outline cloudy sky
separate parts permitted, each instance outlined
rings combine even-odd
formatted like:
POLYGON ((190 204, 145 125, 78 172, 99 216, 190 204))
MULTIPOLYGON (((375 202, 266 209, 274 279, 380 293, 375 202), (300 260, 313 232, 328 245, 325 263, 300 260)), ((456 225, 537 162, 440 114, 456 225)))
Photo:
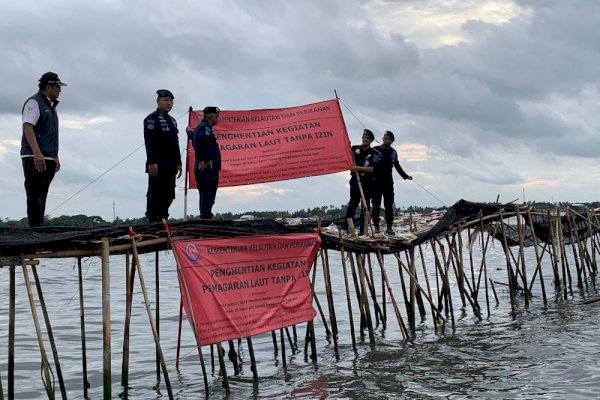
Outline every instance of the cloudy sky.
MULTIPOLYGON (((61 169, 51 187, 46 210, 53 216, 87 214, 113 220, 113 208, 120 218, 144 215, 146 183, 142 119, 155 109, 155 91, 160 88, 172 89, 176 98, 173 113, 182 128, 187 122, 186 109, 214 105, 231 110, 288 107, 334 98, 334 88, 343 102, 342 108, 351 141, 358 144, 363 125, 373 130, 379 140, 384 130, 393 130, 404 170, 413 176, 415 182, 396 180, 396 206, 448 206, 462 198, 475 201, 522 200, 586 202, 600 200, 600 87, 600 2, 585 0, 292 0, 117 1, 101 0, 93 2, 57 0, 52 2, 23 0, 16 2, 3 1, 0 17, 2 96, 0 100, 0 168, 2 172, 0 219, 25 217, 23 175, 19 157, 22 103, 37 90, 37 80, 45 71, 55 71, 68 85, 61 94, 61 169)), ((214 211, 290 210, 347 203, 348 173, 220 190, 214 211)), ((170 214, 183 217, 183 178, 170 214)), ((189 212, 198 215, 196 191, 188 195, 189 212)))

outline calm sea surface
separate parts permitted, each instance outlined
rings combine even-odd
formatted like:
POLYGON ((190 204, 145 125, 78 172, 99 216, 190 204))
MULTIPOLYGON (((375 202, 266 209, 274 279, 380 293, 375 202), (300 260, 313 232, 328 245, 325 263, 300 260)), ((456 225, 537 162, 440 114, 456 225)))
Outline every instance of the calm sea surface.
MULTIPOLYGON (((359 344, 357 353, 352 350, 347 306, 339 253, 329 252, 339 333, 339 357, 335 357, 333 342, 327 340, 320 317, 316 321, 318 360, 316 364, 304 361, 305 323, 298 326, 299 352, 293 355, 287 347, 287 368, 282 367, 281 354, 275 354, 270 334, 254 337, 254 343, 260 381, 254 386, 246 346, 240 349, 245 360, 240 376, 233 376, 233 369, 228 361, 231 392, 226 396, 217 373, 211 373, 210 350, 203 350, 209 374, 211 398, 245 399, 262 398, 463 399, 600 399, 600 303, 581 304, 582 299, 600 295, 592 284, 582 293, 575 286, 573 296, 555 303, 548 266, 544 269, 549 303, 544 307, 538 282, 534 286, 534 296, 527 310, 522 299, 518 299, 516 319, 511 314, 509 295, 504 286, 496 285, 500 304, 496 305, 491 292, 491 316, 487 316, 483 291, 478 298, 483 308, 483 321, 477 321, 469 307, 461 311, 460 297, 456 292, 453 298, 456 322, 456 330, 447 325, 444 333, 435 333, 428 306, 426 320, 418 326, 416 339, 409 343, 402 342, 392 307, 387 305, 387 329, 377 328, 377 344, 372 346, 366 341, 359 344)), ((83 399, 77 268, 75 259, 43 260, 38 270, 50 316, 69 396, 75 399, 83 399)), ((204 398, 203 379, 190 325, 185 320, 183 327, 180 372, 175 369, 179 292, 172 252, 160 252, 160 322, 161 342, 175 396, 180 399, 204 398)), ((155 349, 139 283, 136 276, 130 346, 130 382, 129 397, 139 399, 168 398, 163 381, 158 392, 154 387, 156 383, 155 349)), ((17 268, 16 370, 16 399, 46 398, 42 384, 39 352, 22 271, 17 268)), ((89 389, 90 398, 102 398, 102 325, 100 261, 96 258, 84 259, 84 280, 89 389)), ((121 371, 125 301, 125 258, 116 256, 111 258, 112 364, 112 397, 122 396, 121 371)), ((0 372, 5 395, 7 387, 8 268, 0 269, 0 372)), ((505 262, 499 245, 487 254, 488 274, 493 280, 506 282, 505 262)), ((154 254, 141 256, 145 280, 154 306, 154 254)), ((386 255, 385 265, 397 299, 402 299, 396 259, 386 255)), ((318 263, 317 293, 327 315, 327 305, 322 284, 322 267, 318 263)), ((431 285, 435 285, 431 251, 424 247, 431 285)), ((355 297, 352 290, 355 323, 359 319, 355 297)), ((376 266, 375 283, 381 288, 380 272, 376 266)), ((528 268, 532 268, 533 252, 528 248, 528 268)), ((50 359, 50 344, 45 342, 50 359)), ((405 317, 404 304, 399 304, 405 317)), ((57 397, 61 393, 56 382, 57 397)))

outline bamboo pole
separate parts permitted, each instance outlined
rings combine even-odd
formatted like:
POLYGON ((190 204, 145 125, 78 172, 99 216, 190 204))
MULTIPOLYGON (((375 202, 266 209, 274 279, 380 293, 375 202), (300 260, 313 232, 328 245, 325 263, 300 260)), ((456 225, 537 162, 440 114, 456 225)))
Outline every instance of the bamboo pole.
POLYGON ((247 339, 247 343, 249 351, 250 358, 251 364, 251 370, 253 375, 253 379, 256 383, 258 380, 257 368, 256 364, 255 357, 252 340, 249 336, 247 339))
MULTIPOLYGON (((543 252, 540 256, 538 249, 539 244, 537 238, 537 234, 536 236, 535 229, 533 219, 530 208, 529 210, 528 208, 527 213, 530 228, 532 233, 532 237, 536 259, 537 263, 536 270, 539 274, 540 284, 541 286, 544 305, 547 305, 547 299, 546 295, 545 284, 542 271, 542 260, 543 252)), ((531 284, 532 286, 535 279, 535 272, 532 279, 531 284)), ((531 288, 530 286, 529 293, 531 293, 531 288)))
MULTIPOLYGON (((480 308, 478 298, 479 287, 475 277, 475 269, 473 255, 473 250, 474 240, 476 240, 477 234, 476 229, 471 229, 467 228, 468 245, 469 261, 469 265, 471 277, 471 282, 472 290, 471 295, 474 302, 478 308, 480 308)), ((481 232, 482 237, 484 232, 481 232)))
POLYGON ((511 304, 511 312, 514 320, 516 318, 515 307, 515 291, 516 289, 514 284, 515 282, 510 261, 509 251, 504 227, 504 223, 501 210, 500 214, 501 218, 500 222, 502 238, 502 245, 505 253, 507 274, 508 278, 510 298, 511 304))
POLYGON ((453 332, 456 329, 454 313, 453 304, 450 287, 449 278, 449 268, 451 260, 450 254, 449 253, 447 259, 443 245, 439 243, 440 247, 440 251, 445 265, 444 270, 440 272, 443 282, 442 292, 445 292, 445 296, 447 304, 448 309, 450 313, 453 332))
POLYGON ((375 327, 377 328, 381 322, 383 326, 383 329, 385 329, 386 325, 384 321, 384 314, 381 310, 378 306, 375 284, 373 270, 371 262, 370 253, 365 255, 365 263, 368 267, 368 274, 366 274, 367 283, 369 287, 371 295, 375 309, 375 327), (378 308, 380 309, 378 313, 378 308))
POLYGON ((429 303, 432 309, 432 314, 436 314, 438 318, 439 318, 444 322, 446 322, 442 314, 435 306, 431 295, 426 292, 418 282, 413 274, 406 265, 403 264, 400 257, 397 253, 394 253, 399 265, 399 269, 403 269, 408 274, 410 278, 416 280, 416 288, 422 293, 429 303))
POLYGON ((62 371, 54 337, 52 328, 46 306, 40 281, 37 273, 37 269, 35 265, 31 266, 38 295, 38 298, 46 327, 47 336, 50 343, 57 377, 62 397, 65 400, 67 399, 67 394, 62 373, 62 371))
MULTIPOLYGON (((482 271, 483 270, 484 281, 485 289, 485 294, 487 314, 488 318, 491 316, 489 296, 488 285, 487 267, 486 258, 487 246, 489 242, 491 234, 487 231, 487 240, 484 241, 484 235, 483 214, 480 208, 479 213, 479 217, 481 236, 481 245, 482 257, 480 269, 479 274, 479 280, 481 279, 482 271)), ((477 286, 479 289, 479 282, 477 286)))
POLYGON ((410 259, 409 269, 410 271, 410 290, 411 320, 411 334, 413 338, 416 336, 416 319, 415 314, 416 292, 416 273, 415 260, 414 247, 410 247, 408 252, 410 259))
POLYGON ((112 395, 111 380, 111 326, 110 303, 110 271, 109 267, 110 247, 109 240, 105 238, 101 240, 102 256, 102 310, 103 332, 103 398, 107 400, 111 399, 112 395))
MULTIPOLYGON (((322 308, 315 291, 314 286, 316 279, 316 268, 317 264, 316 259, 313 268, 313 276, 311 282, 311 290, 313 298, 316 304, 324 326, 328 340, 332 336, 332 332, 330 330, 325 316, 322 308)), ((277 342, 274 331, 272 335, 274 343, 275 351, 277 351, 277 342)))
POLYGON ((366 314, 364 306, 362 300, 362 296, 354 262, 354 256, 350 252, 348 258, 350 262, 351 271, 353 279, 354 284, 355 292, 359 306, 360 318, 360 337, 361 341, 364 340, 364 330, 366 326, 366 314))
POLYGON ((123 340, 123 357, 122 362, 121 383, 124 388, 124 393, 127 394, 129 387, 129 356, 130 334, 130 326, 132 310, 132 298, 133 294, 135 273, 136 269, 135 264, 136 260, 132 258, 131 264, 128 254, 126 260, 126 295, 125 312, 123 340))
POLYGON ((223 377, 223 381, 222 385, 228 394, 230 390, 229 386, 229 382, 227 374, 226 367, 224 359, 224 350, 220 342, 216 343, 216 344, 218 359, 219 364, 221 373, 223 377))
POLYGON ((570 209, 567 206, 565 216, 567 220, 567 225, 569 232, 569 238, 571 243, 571 247, 577 275, 577 285, 580 290, 584 289, 583 288, 583 284, 581 271, 582 267, 579 262, 578 256, 578 252, 576 249, 575 241, 576 243, 577 239, 575 236, 575 229, 572 222, 570 209))
POLYGON ((551 262, 553 270, 554 279, 555 295, 555 301, 557 301, 560 293, 561 287, 561 283, 560 276, 558 270, 558 261, 559 257, 557 247, 557 238, 554 232, 554 222, 551 214, 549 208, 547 211, 547 215, 549 230, 549 241, 551 245, 549 249, 550 250, 551 262))
POLYGON ((297 349, 290 333, 289 327, 285 327, 284 329, 288 340, 288 344, 290 345, 290 349, 292 350, 292 355, 295 355, 297 349))
POLYGON ((369 304, 367 293, 364 263, 362 258, 358 255, 356 255, 356 259, 359 278, 360 286, 361 290, 360 290, 362 301, 363 306, 365 313, 370 342, 373 344, 375 343, 374 331, 372 321, 369 304))
MULTIPOLYGON (((589 228, 591 233, 592 243, 592 273, 595 275, 597 272, 597 262, 596 255, 598 251, 598 247, 596 239, 596 234, 593 233, 593 228, 592 230, 591 225, 589 228)), ((591 222, 592 218, 593 217, 596 222, 598 222, 596 214, 594 210, 588 210, 588 217, 591 222)), ((595 280, 592 281, 595 282, 595 280)))
POLYGON ((155 254, 155 325, 157 341, 155 345, 156 359, 155 367, 156 371, 156 375, 157 387, 160 383, 161 379, 161 363, 160 359, 162 355, 162 352, 159 345, 160 341, 160 278, 159 251, 156 251, 155 254))
POLYGON ((154 340, 157 353, 164 378, 169 398, 170 399, 174 398, 170 382, 166 365, 160 344, 160 341, 156 324, 152 313, 141 266, 135 240, 135 237, 131 236, 131 246, 141 290, 143 296, 146 309, 154 340))
POLYGON ((574 225, 575 234, 577 242, 577 246, 579 250, 580 261, 581 265, 581 270, 583 282, 586 288, 588 288, 588 281, 586 269, 588 252, 587 254, 585 234, 580 233, 581 229, 579 228, 584 222, 586 227, 589 226, 589 222, 582 216, 576 213, 574 210, 570 209, 570 211, 573 227, 574 225), (583 219, 578 223, 576 217, 579 216, 583 219))
POLYGON ((462 231, 460 222, 457 228, 458 233, 453 234, 453 246, 449 246, 456 262, 457 263, 453 263, 455 269, 455 273, 457 277, 457 281, 460 295, 461 295, 462 307, 466 309, 465 286, 465 282, 463 257, 462 248, 463 247, 462 240, 462 231), (458 241, 455 239, 458 238, 458 241))
POLYGON ((32 289, 24 257, 21 259, 23 276, 27 291, 31 311, 35 329, 41 357, 42 371, 43 375, 42 375, 44 387, 47 395, 50 400, 55 398, 53 383, 49 363, 47 358, 45 346, 40 326, 35 303, 33 296, 32 289))
POLYGON ((83 397, 84 399, 88 397, 88 390, 90 386, 87 376, 87 346, 85 336, 85 310, 83 298, 83 267, 81 261, 81 256, 77 260, 77 271, 79 291, 79 322, 81 334, 81 364, 83 383, 83 397))
POLYGON ((326 293, 326 296, 328 304, 329 316, 334 344, 334 352, 337 356, 339 355, 338 342, 338 336, 337 323, 335 311, 335 307, 333 298, 331 280, 331 276, 329 270, 329 265, 328 261, 327 250, 321 249, 320 253, 323 270, 324 281, 326 293))
POLYGON ((561 256, 561 262, 563 278, 563 289, 564 299, 567 300, 568 298, 568 289, 570 289, 571 295, 573 295, 572 288, 572 280, 569 266, 566 254, 565 243, 563 233, 563 226, 560 211, 557 206, 557 227, 558 239, 560 244, 559 249, 561 256), (568 286, 566 285, 568 280, 568 286))
POLYGON ((528 289, 529 285, 528 284, 526 270, 524 251, 524 225, 522 222, 521 215, 518 207, 515 212, 516 214, 517 225, 519 241, 519 255, 521 262, 521 275, 523 282, 524 297, 525 303, 525 308, 528 309, 529 305, 529 299, 531 295, 528 289))
POLYGON ((432 313, 432 318, 434 326, 434 332, 438 333, 437 332, 438 328, 437 321, 437 315, 435 315, 434 310, 435 307, 432 301, 432 294, 428 275, 425 263, 424 252, 423 252, 421 244, 419 244, 419 251, 422 264, 423 275, 426 283, 427 291, 427 295, 430 305, 432 313))
POLYGON ((434 237, 430 241, 432 251, 434 256, 434 260, 435 268, 434 268, 436 276, 436 293, 438 301, 438 309, 446 311, 446 316, 448 316, 448 309, 446 306, 445 310, 443 306, 444 304, 443 294, 444 288, 444 284, 442 276, 442 268, 440 260, 437 251, 436 247, 437 241, 434 237), (443 282, 440 285, 440 279, 443 282))
POLYGON ((281 347, 282 365, 284 369, 287 368, 286 356, 285 341, 283 329, 279 328, 280 333, 281 347))
POLYGON ((237 360, 238 355, 237 354, 235 350, 235 346, 233 340, 229 340, 228 343, 229 349, 228 354, 228 358, 232 364, 234 368, 234 375, 239 375, 240 371, 240 369, 237 360))
POLYGON ((592 227, 592 211, 589 209, 587 209, 587 215, 588 221, 591 223, 588 223, 588 234, 590 238, 591 248, 591 273, 592 277, 595 271, 596 263, 596 251, 595 247, 596 243, 594 239, 594 235, 592 227))
POLYGON ((179 311, 178 320, 178 331, 177 335, 176 354, 176 369, 179 373, 180 350, 181 348, 181 340, 183 312, 183 301, 180 297, 179 311))
POLYGON ((9 268, 9 317, 8 340, 8 352, 7 393, 8 399, 14 399, 14 382, 15 360, 15 314, 16 316, 15 308, 15 289, 16 285, 15 278, 15 265, 11 265, 9 268))
MULTIPOLYGON (((371 261, 366 254, 362 259, 365 266, 365 281, 373 302, 373 307, 376 320, 378 316, 380 320, 383 320, 383 313, 381 308, 378 303, 377 298, 375 287, 375 283, 371 279, 371 274, 367 273, 366 266, 367 261, 371 261)), ((376 328, 378 325, 376 322, 376 328)), ((385 330, 385 324, 384 327, 385 330)))
POLYGON ((399 326, 403 341, 408 339, 408 333, 396 301, 390 284, 388 279, 386 270, 384 264, 383 257, 380 250, 377 250, 376 255, 381 270, 383 283, 385 284, 390 296, 390 301, 394 310, 399 326))
MULTIPOLYGON (((206 397, 209 395, 209 389, 207 375, 198 332, 199 327, 196 323, 193 308, 192 302, 191 302, 186 280, 184 279, 182 270, 178 258, 175 257, 176 266, 180 284, 183 288, 185 299, 189 313, 188 317, 192 324, 192 329, 195 339, 203 376, 206 397)), ((175 249, 168 225, 166 230, 168 241, 172 249, 175 249)), ((228 392, 230 388, 226 387, 226 391, 228 392)), ((167 221, 162 221, 165 226, 167 221)))
POLYGON ((353 315, 348 279, 345 250, 343 244, 343 239, 341 230, 338 230, 338 233, 340 245, 340 254, 342 263, 342 267, 344 279, 345 289, 347 304, 350 327, 351 336, 352 342, 352 347, 355 352, 357 351, 356 340, 355 335, 353 315))

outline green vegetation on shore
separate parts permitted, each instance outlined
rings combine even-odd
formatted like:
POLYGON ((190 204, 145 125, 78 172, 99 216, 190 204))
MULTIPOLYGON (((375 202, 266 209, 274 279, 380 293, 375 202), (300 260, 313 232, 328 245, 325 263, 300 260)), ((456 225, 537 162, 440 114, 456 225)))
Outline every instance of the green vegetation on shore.
MULTIPOLYGON (((229 212, 216 214, 215 218, 221 220, 234 220, 238 219, 244 215, 251 215, 256 219, 297 218, 304 218, 319 217, 325 220, 335 220, 344 218, 346 210, 346 203, 338 207, 334 205, 303 209, 295 211, 250 211, 235 214, 229 212)), ((52 217, 47 220, 46 226, 71 226, 87 228, 114 226, 127 226, 138 225, 147 223, 146 217, 122 219, 118 217, 113 221, 105 221, 101 216, 89 216, 81 214, 80 215, 52 217)), ((0 227, 8 227, 17 228, 28 227, 26 218, 18 220, 11 220, 7 218, 0 219, 0 227)), ((396 208, 395 212, 405 212, 426 213, 442 209, 442 208, 411 206, 407 208, 396 208)), ((528 202, 527 204, 535 209, 544 210, 555 207, 555 203, 545 202, 528 202)), ((600 208, 600 201, 588 203, 575 203, 579 206, 583 206, 589 208, 600 208)), ((199 217, 195 215, 189 215, 190 220, 199 217)), ((170 219, 170 221, 181 221, 184 219, 170 219)), ((574 203, 562 203, 574 205, 574 203)))

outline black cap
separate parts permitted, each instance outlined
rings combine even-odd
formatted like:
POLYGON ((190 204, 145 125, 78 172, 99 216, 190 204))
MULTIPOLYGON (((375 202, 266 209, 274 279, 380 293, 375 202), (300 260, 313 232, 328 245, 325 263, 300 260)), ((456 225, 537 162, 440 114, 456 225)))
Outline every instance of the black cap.
POLYGON ((164 89, 159 89, 161 90, 157 90, 156 92, 159 98, 161 97, 165 97, 169 98, 174 99, 174 97, 171 91, 164 89))
POLYGON ((375 137, 372 131, 368 129, 364 129, 363 134, 363 136, 367 136, 368 137, 372 140, 374 140, 375 137))
POLYGON ((393 142, 395 139, 393 132, 389 131, 385 131, 384 134, 385 135, 387 135, 393 142))
POLYGON ((60 81, 60 80, 57 74, 53 72, 47 72, 43 74, 39 80, 40 85, 55 84, 61 86, 67 86, 67 84, 60 81))
POLYGON ((204 108, 203 113, 204 115, 211 114, 219 114, 220 112, 220 111, 219 107, 212 106, 208 106, 204 108))

